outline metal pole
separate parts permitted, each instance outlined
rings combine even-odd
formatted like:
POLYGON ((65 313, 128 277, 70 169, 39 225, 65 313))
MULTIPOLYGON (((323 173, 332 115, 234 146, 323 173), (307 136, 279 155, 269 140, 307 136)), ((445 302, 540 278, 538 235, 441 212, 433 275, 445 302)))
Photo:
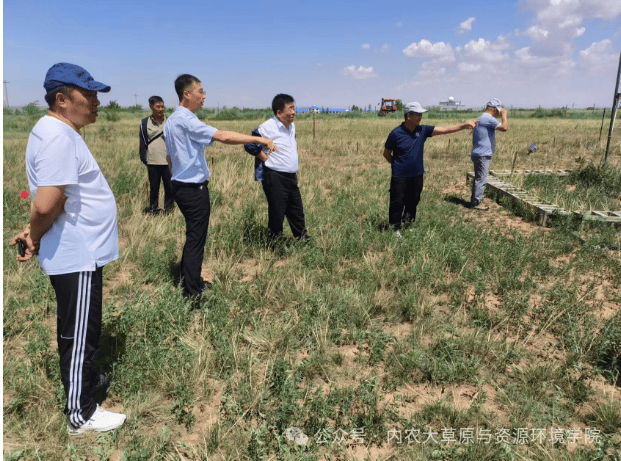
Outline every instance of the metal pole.
POLYGON ((10 108, 10 106, 8 98, 7 83, 10 83, 5 80, 3 81, 5 90, 7 104, 7 108, 11 109, 10 108))
POLYGON ((616 116, 617 108, 619 100, 619 82, 621 74, 621 52, 620 54, 618 71, 615 90, 614 94, 612 110, 611 117, 611 122, 609 128, 607 144, 605 154, 604 160, 604 164, 607 162, 611 140, 612 134, 613 129, 616 116))

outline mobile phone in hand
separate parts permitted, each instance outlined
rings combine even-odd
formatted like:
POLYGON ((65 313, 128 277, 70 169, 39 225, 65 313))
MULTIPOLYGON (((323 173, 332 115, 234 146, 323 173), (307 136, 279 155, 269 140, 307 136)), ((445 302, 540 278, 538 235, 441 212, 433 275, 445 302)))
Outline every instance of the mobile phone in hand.
POLYGON ((24 242, 20 239, 17 240, 17 245, 20 256, 23 257, 25 256, 26 248, 24 242))

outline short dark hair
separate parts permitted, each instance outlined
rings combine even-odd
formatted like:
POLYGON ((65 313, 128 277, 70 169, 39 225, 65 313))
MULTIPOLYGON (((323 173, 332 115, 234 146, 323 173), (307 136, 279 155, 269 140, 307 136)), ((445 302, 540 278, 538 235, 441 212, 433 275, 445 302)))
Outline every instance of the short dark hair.
POLYGON ((283 110, 287 104, 295 102, 292 96, 282 93, 275 96, 272 102, 272 109, 275 116, 278 110, 283 110))
POLYGON ((179 101, 182 101, 183 97, 183 92, 191 85, 195 83, 202 83, 199 79, 189 74, 183 74, 179 75, 175 81, 175 90, 179 98, 179 101))
POLYGON ((44 98, 50 109, 54 107, 56 100, 56 95, 60 93, 67 95, 78 87, 70 84, 65 84, 67 85, 62 85, 51 90, 47 93, 44 98))
POLYGON ((154 105, 156 103, 160 103, 158 102, 164 103, 163 99, 159 96, 151 96, 148 101, 150 106, 154 105))

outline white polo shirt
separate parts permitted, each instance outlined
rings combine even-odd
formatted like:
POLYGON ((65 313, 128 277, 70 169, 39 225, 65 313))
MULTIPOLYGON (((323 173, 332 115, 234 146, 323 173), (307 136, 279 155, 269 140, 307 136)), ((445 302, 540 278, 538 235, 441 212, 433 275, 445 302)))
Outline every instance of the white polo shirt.
MULTIPOLYGON (((262 138, 270 138, 278 148, 278 152, 274 151, 269 155, 265 164, 267 167, 276 171, 287 173, 296 173, 298 170, 298 154, 295 128, 295 124, 291 123, 288 130, 281 121, 275 116, 259 126, 258 130, 262 138)), ((264 148, 264 152, 269 152, 264 148)))
POLYGON ((26 151, 26 171, 33 201, 40 186, 65 186, 65 194, 68 198, 64 209, 41 239, 38 258, 41 267, 46 274, 55 275, 94 270, 119 257, 116 203, 112 192, 97 163, 79 133, 60 120, 50 116, 44 116, 35 126, 30 135, 26 151))

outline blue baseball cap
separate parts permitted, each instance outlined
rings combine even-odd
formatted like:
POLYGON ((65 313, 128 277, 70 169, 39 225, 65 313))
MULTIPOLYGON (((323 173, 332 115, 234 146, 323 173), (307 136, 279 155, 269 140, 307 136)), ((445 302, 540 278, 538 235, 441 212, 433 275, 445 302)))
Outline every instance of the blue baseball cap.
POLYGON ((99 82, 95 81, 91 75, 83 68, 74 64, 66 63, 59 63, 52 66, 47 72, 43 86, 47 92, 64 85, 70 84, 90 91, 109 92, 111 87, 99 82))

